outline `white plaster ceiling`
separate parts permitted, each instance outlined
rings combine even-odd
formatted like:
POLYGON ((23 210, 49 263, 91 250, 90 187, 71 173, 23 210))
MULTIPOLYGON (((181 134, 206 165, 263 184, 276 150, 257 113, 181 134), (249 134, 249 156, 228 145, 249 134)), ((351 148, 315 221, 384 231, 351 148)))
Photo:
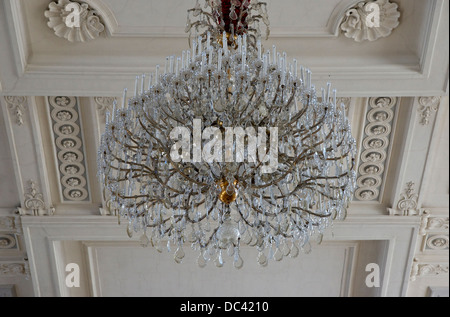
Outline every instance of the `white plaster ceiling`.
POLYGON ((287 296, 430 296, 430 288, 448 288, 448 249, 437 250, 426 246, 433 236, 448 235, 449 182, 448 43, 448 0, 395 0, 401 13, 400 24, 389 37, 372 42, 358 43, 340 33, 337 27, 345 9, 359 1, 341 0, 269 0, 268 5, 272 33, 266 47, 273 44, 312 69, 314 81, 318 87, 331 80, 340 97, 348 97, 349 115, 359 150, 358 164, 362 164, 367 116, 373 101, 386 96, 395 102, 394 119, 387 123, 390 143, 384 150, 382 184, 377 187, 378 197, 367 201, 356 198, 350 207, 348 220, 335 225, 326 235, 322 246, 316 246, 311 254, 300 254, 299 258, 270 263, 267 269, 256 267, 255 255, 250 250, 243 270, 235 273, 230 264, 218 273, 213 266, 201 271, 196 265, 194 254, 189 253, 181 266, 172 263, 172 255, 138 247, 136 236, 130 241, 125 232, 126 224, 117 225, 117 218, 108 215, 108 208, 96 178, 96 151, 108 104, 94 97, 121 97, 122 88, 134 86, 134 75, 152 71, 157 64, 163 64, 166 55, 179 54, 189 46, 184 30, 187 9, 194 6, 195 0, 148 1, 97 0, 91 2, 100 7, 107 25, 107 34, 88 43, 72 43, 56 36, 46 24, 44 13, 51 0, 5 0, 0 5, 0 212, 0 220, 14 216, 21 225, 0 225, 0 234, 17 235, 18 248, 0 251, 0 263, 16 263, 24 267, 16 276, 0 276, 0 285, 15 285, 14 293, 19 296, 208 296, 272 296, 278 291, 287 296), (88 202, 68 202, 61 189, 57 159, 58 150, 53 141, 49 96, 68 96, 77 100, 82 126, 86 172, 90 196, 88 202), (65 287, 65 263, 80 263, 82 275, 82 287, 73 289, 65 287), (365 287, 366 263, 380 263, 383 286, 373 289, 365 287), (45 206, 39 211, 43 216, 32 216, 26 204, 32 178, 45 206), (414 183, 414 211, 408 216, 398 215, 408 181, 414 183), (17 114, 3 96, 26 96, 23 103, 22 125, 17 125, 17 114), (437 103, 426 102, 428 96, 436 97, 437 103), (216 282, 202 288, 206 281, 216 282), (422 124, 425 115, 429 123, 422 124))
MULTIPOLYGON (((7 25, 1 31, 2 40, 12 43, 9 49, 5 48, 0 75, 2 79, 3 94, 30 94, 35 95, 69 93, 80 95, 92 95, 94 89, 97 94, 117 96, 123 87, 133 85, 134 74, 153 71, 156 64, 163 64, 166 56, 177 54, 188 48, 188 36, 184 32, 186 20, 186 10, 194 5, 196 1, 156 1, 138 0, 131 2, 105 0, 90 2, 102 9, 108 35, 87 43, 69 43, 64 39, 54 36, 53 31, 46 26, 46 19, 42 13, 46 10, 49 0, 26 1, 22 0, 7 0, 2 5, 3 23, 7 25), (8 38, 7 30, 13 31, 8 38)), ((314 1, 308 0, 267 1, 271 25, 271 36, 265 44, 268 49, 275 43, 290 56, 311 69, 318 85, 324 85, 331 80, 342 96, 365 96, 386 93, 403 96, 430 93, 438 96, 447 90, 447 74, 435 71, 448 67, 448 35, 436 31, 448 18, 445 1, 437 0, 424 1, 416 0, 397 0, 401 13, 400 24, 389 37, 372 42, 358 43, 342 35, 338 27, 346 8, 357 2, 353 0, 314 1), (431 78, 429 72, 436 72, 431 78)))

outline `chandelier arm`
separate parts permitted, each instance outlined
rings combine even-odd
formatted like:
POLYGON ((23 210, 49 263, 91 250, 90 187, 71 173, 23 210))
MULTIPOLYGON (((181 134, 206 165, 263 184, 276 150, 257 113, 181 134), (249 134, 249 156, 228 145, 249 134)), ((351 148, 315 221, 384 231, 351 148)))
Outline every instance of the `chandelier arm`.
MULTIPOLYGON (((109 147, 109 143, 108 145, 108 149, 110 152, 109 156, 110 155, 116 160, 121 163, 128 164, 126 165, 131 165, 130 163, 120 158, 115 154, 113 154, 113 153, 109 147)), ((127 172, 128 175, 128 171, 129 172, 133 170, 130 168, 129 169, 127 168, 115 167, 111 165, 108 166, 119 171, 119 173, 122 171, 127 172)), ((152 170, 147 166, 142 164, 134 163, 133 164, 140 166, 145 169, 150 173, 155 172, 152 170)), ((116 140, 118 144, 124 145, 122 144, 116 140)))
POLYGON ((314 216, 321 218, 327 218, 333 215, 332 214, 332 213, 321 215, 323 214, 318 214, 310 210, 301 207, 295 206, 293 206, 290 208, 300 210, 314 216))
MULTIPOLYGON (((162 133, 165 132, 161 129, 162 125, 153 120, 153 118, 149 117, 146 112, 147 111, 142 111, 142 115, 143 114, 145 119, 150 123, 152 127, 156 129, 162 133)), ((152 135, 151 134, 141 120, 139 116, 139 122, 142 128, 144 128, 146 132, 150 135, 152 135)))
MULTIPOLYGON (((265 212, 260 209, 257 206, 256 207, 252 201, 250 204, 248 200, 245 200, 247 206, 254 210, 257 214, 265 215, 271 217, 275 217, 276 215, 275 213, 267 212, 267 211, 265 212)), ((268 203, 273 206, 273 204, 269 201, 264 198, 264 200, 268 203)), ((260 198, 257 195, 253 194, 250 194, 256 198, 260 198)))
POLYGON ((188 176, 183 172, 179 169, 175 162, 174 163, 168 154, 169 163, 174 167, 174 168, 177 172, 187 180, 192 183, 194 183, 201 186, 208 186, 208 184, 206 183, 201 182, 191 178, 188 176))
MULTIPOLYGON (((281 75, 277 75, 277 77, 278 81, 276 90, 275 95, 271 103, 274 104, 275 104, 275 102, 277 98, 280 91, 280 90, 283 91, 279 88, 281 88, 281 75)), ((276 58, 275 56, 274 58, 276 58)))
MULTIPOLYGON (((254 107, 250 113, 247 113, 245 117, 241 119, 241 122, 245 122, 254 112, 256 108, 254 107)), ((251 103, 251 99, 252 99, 256 92, 255 90, 254 90, 253 94, 249 101, 245 107, 241 112, 241 114, 244 113, 250 104, 251 103)), ((258 101, 259 100, 263 97, 258 97, 258 101)))
POLYGON ((308 155, 304 155, 302 154, 306 151, 303 151, 294 161, 287 171, 275 180, 270 183, 268 183, 261 185, 252 185, 251 188, 254 189, 262 189, 266 188, 271 185, 279 182, 283 179, 289 174, 291 173, 293 168, 297 165, 300 160, 305 159, 311 155, 313 154, 308 155))
MULTIPOLYGON (((215 207, 218 201, 218 198, 217 195, 214 201, 208 211, 197 220, 193 219, 190 218, 188 213, 186 213, 187 220, 191 223, 196 224, 194 223, 199 223, 205 219, 212 211, 215 207)), ((206 202, 204 199, 203 202, 206 202)))
MULTIPOLYGON (((168 117, 173 120, 183 125, 185 125, 185 122, 182 121, 177 118, 176 118, 172 115, 168 114, 165 109, 166 108, 161 108, 160 110, 168 117)), ((167 109, 171 110, 168 106, 167 109)))
POLYGON ((217 230, 218 232, 219 227, 216 227, 211 234, 206 242, 202 244, 199 240, 199 243, 201 248, 205 248, 208 247, 211 242, 213 238, 217 238, 215 237, 217 230))

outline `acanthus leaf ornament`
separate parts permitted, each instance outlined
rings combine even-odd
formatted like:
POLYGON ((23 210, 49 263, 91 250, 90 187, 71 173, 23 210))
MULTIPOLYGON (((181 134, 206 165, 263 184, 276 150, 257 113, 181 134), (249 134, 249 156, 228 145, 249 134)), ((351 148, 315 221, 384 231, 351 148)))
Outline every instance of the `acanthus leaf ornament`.
POLYGON ((447 263, 424 263, 417 257, 413 259, 413 263, 410 276, 410 281, 416 281, 418 277, 430 276, 434 276, 444 274, 448 274, 449 272, 449 264, 447 263))
POLYGON ((26 97, 22 96, 4 96, 5 100, 9 108, 16 119, 16 124, 20 126, 24 125, 24 116, 26 104, 26 97))
POLYGON ((43 194, 38 191, 37 185, 35 181, 31 180, 29 182, 29 186, 28 191, 25 195, 24 205, 26 210, 30 210, 31 211, 33 216, 39 216, 41 212, 41 211, 45 210, 45 203, 43 199, 43 194))
POLYGON ((440 101, 440 97, 420 97, 419 100, 419 106, 418 111, 420 114, 420 124, 425 126, 429 124, 430 122, 431 115, 433 112, 437 112, 439 107, 440 101))
POLYGON ((398 5, 387 0, 377 0, 375 1, 363 1, 359 2, 353 7, 347 10, 340 27, 346 37, 352 38, 357 42, 361 42, 366 40, 373 41, 377 40, 379 38, 389 36, 393 30, 399 25, 400 12, 398 10, 398 5))
POLYGON ((68 0, 58 0, 58 2, 51 2, 48 8, 45 12, 45 16, 48 20, 47 25, 54 30, 56 36, 66 39, 71 42, 86 42, 97 38, 105 31, 105 26, 97 11, 90 7, 89 3, 79 2, 68 0))
POLYGON ((403 193, 400 198, 397 204, 397 208, 400 215, 405 216, 409 216, 418 214, 420 211, 417 210, 418 206, 418 195, 415 191, 415 186, 414 182, 411 181, 407 183, 403 193))

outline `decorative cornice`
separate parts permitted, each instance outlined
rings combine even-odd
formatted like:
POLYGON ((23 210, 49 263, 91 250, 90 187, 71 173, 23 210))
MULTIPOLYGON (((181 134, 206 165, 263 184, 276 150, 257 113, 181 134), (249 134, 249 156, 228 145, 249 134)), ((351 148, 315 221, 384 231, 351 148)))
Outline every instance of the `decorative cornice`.
POLYGON ((437 112, 440 102, 440 97, 420 97, 419 100, 419 104, 418 111, 420 114, 420 121, 419 121, 421 125, 427 125, 430 123, 430 119, 433 112, 437 112))
POLYGON ((98 12, 89 6, 89 4, 84 2, 81 3, 69 0, 58 0, 58 2, 51 2, 48 8, 45 12, 45 16, 48 20, 47 25, 54 30, 56 36, 64 38, 71 42, 84 42, 98 38, 105 31, 105 26, 98 12))
POLYGON ((77 201, 75 202, 89 201, 89 196, 84 148, 78 101, 76 97, 60 96, 58 97, 49 97, 50 113, 55 150, 57 155, 60 179, 60 190, 64 201, 77 201))
POLYGON ((360 157, 360 164, 358 168, 357 188, 355 195, 356 200, 365 201, 373 201, 378 199, 380 194, 380 189, 384 181, 385 162, 387 160, 393 121, 395 114, 395 108, 398 98, 390 97, 369 98, 369 105, 366 117, 365 135, 362 146, 360 157))
POLYGON ((16 124, 20 126, 24 124, 24 116, 27 98, 23 96, 5 96, 4 98, 8 106, 8 107, 12 113, 16 118, 16 124))
POLYGON ((359 2, 353 7, 347 10, 340 26, 341 29, 346 37, 352 38, 357 42, 361 42, 366 40, 373 41, 383 37, 389 36, 394 28, 395 29, 399 24, 400 13, 398 10, 398 5, 387 0, 378 0, 374 1, 363 1, 359 2))

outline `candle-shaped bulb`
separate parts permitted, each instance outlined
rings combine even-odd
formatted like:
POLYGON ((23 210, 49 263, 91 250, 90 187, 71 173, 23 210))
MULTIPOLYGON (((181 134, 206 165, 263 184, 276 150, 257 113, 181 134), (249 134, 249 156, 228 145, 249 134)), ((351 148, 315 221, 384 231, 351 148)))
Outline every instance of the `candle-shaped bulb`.
POLYGON ((272 58, 273 60, 272 59, 272 64, 276 64, 277 62, 277 52, 276 47, 274 44, 272 48, 273 51, 272 56, 273 56, 272 58))
POLYGON ((174 73, 174 56, 172 56, 174 55, 170 56, 169 68, 169 72, 172 73, 174 73))
POLYGON ((149 76, 148 90, 150 90, 152 86, 153 78, 153 74, 150 73, 149 76))
POLYGON ((138 95, 138 88, 139 76, 136 76, 135 85, 135 93, 134 97, 137 97, 138 95))
POLYGON ((293 72, 294 78, 297 78, 298 74, 298 63, 296 59, 294 59, 293 62, 293 72))
POLYGON ((145 87, 145 81, 146 75, 144 74, 142 75, 141 86, 141 94, 143 94, 145 90, 144 85, 145 87))
POLYGON ((155 71, 155 84, 156 86, 159 82, 159 73, 160 65, 157 65, 155 71))
POLYGON ((192 42, 192 57, 195 59, 197 51, 197 42, 198 41, 194 40, 192 42))
POLYGON ((114 121, 115 117, 116 110, 116 106, 117 102, 116 99, 114 99, 113 104, 112 116, 112 120, 110 121, 114 121))
POLYGON ((201 70, 202 74, 204 72, 206 64, 206 52, 203 52, 202 55, 201 70))
POLYGON ((122 108, 123 109, 125 109, 126 102, 127 96, 127 88, 125 88, 123 93, 122 108))
POLYGON ((202 38, 200 35, 198 38, 198 55, 201 55, 202 53, 202 38))
POLYGON ((260 38, 257 42, 258 58, 260 61, 262 58, 262 44, 260 38))
POLYGON ((335 89, 334 88, 332 92, 333 96, 333 105, 336 106, 336 100, 337 90, 335 89))
POLYGON ((331 96, 331 83, 327 83, 327 87, 326 102, 328 103, 331 96))
POLYGON ((223 32, 222 45, 223 43, 223 51, 226 56, 228 52, 228 46, 226 32, 223 32))
POLYGON ((224 50, 220 49, 218 51, 218 68, 219 72, 221 71, 222 67, 222 57, 223 51, 224 50))
POLYGON ((183 70, 185 69, 185 65, 186 51, 184 51, 182 52, 181 65, 181 69, 183 70))

